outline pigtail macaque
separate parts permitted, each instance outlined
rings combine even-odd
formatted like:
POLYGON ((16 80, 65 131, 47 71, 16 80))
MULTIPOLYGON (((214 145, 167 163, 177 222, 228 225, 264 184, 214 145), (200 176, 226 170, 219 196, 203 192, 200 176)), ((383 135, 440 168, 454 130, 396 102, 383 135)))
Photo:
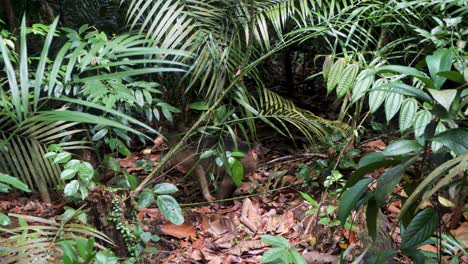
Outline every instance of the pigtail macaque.
MULTIPOLYGON (((230 175, 228 175, 224 166, 219 167, 215 161, 216 156, 200 159, 200 154, 207 150, 213 149, 217 149, 218 138, 211 136, 206 136, 199 140, 189 144, 185 144, 185 147, 176 153, 169 161, 171 166, 177 166, 178 170, 189 174, 196 177, 200 185, 202 193, 205 199, 210 202, 216 199, 224 199, 230 197, 234 192, 237 187, 230 175), (222 179, 220 183, 216 198, 210 194, 207 176, 211 173, 218 176, 217 179, 222 179)), ((244 176, 254 172, 257 164, 257 153, 258 147, 253 147, 243 141, 237 141, 237 144, 230 139, 223 138, 223 150, 232 152, 236 151, 244 153, 245 156, 239 159, 243 166, 244 172, 244 176)), ((180 139, 176 137, 169 137, 169 146, 171 147, 176 145, 180 139)))

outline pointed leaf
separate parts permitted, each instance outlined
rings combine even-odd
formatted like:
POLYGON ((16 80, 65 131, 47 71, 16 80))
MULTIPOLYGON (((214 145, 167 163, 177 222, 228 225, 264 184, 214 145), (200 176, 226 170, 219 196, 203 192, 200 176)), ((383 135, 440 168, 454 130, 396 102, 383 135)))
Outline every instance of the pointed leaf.
POLYGON ((333 65, 330 70, 329 77, 327 84, 327 94, 329 94, 336 86, 341 78, 346 64, 346 60, 342 58, 343 59, 338 59, 333 65))
POLYGON ((357 205, 357 203, 365 194, 369 184, 372 182, 372 178, 365 178, 356 183, 356 184, 344 192, 339 204, 338 213, 338 218, 343 225, 345 224, 346 220, 350 214, 352 209, 357 205))
POLYGON ((400 131, 404 131, 412 126, 414 122, 416 117, 416 113, 418 105, 417 100, 413 98, 407 98, 403 103, 401 109, 399 119, 399 125, 400 131))
POLYGON ((402 240, 401 247, 402 251, 410 250, 418 246, 423 242, 430 238, 433 233, 438 225, 438 218, 437 213, 432 207, 428 207, 421 211, 413 218, 403 234, 402 235, 402 240))
POLYGON ((373 83, 375 79, 375 75, 368 76, 370 70, 366 69, 359 74, 357 78, 356 84, 354 86, 352 93, 352 103, 356 102, 358 100, 366 94, 368 89, 370 88, 373 83))
POLYGON ((413 140, 397 140, 393 142, 388 146, 387 146, 383 153, 386 156, 393 156, 404 155, 412 153, 418 153, 422 150, 423 146, 420 145, 417 141, 413 140))
POLYGON ((368 98, 369 102, 369 110, 372 114, 373 113, 381 106, 385 99, 386 93, 383 89, 384 81, 384 79, 377 79, 379 80, 375 81, 371 90, 368 98))
POLYGON ((414 129, 415 137, 417 138, 421 137, 424 133, 426 127, 431 121, 432 117, 431 113, 427 110, 422 110, 418 112, 417 111, 415 118, 414 129))
POLYGON ((444 107, 447 111, 448 112, 450 111, 450 107, 454 100, 457 94, 457 90, 453 89, 440 90, 428 89, 430 93, 438 103, 444 107))
POLYGON ((435 51, 433 55, 426 56, 426 61, 435 89, 439 90, 442 86, 446 79, 446 78, 438 75, 437 73, 441 72, 450 71, 452 65, 453 55, 451 49, 440 49, 435 51))
POLYGON ((178 191, 178 189, 175 185, 168 183, 160 183, 162 184, 157 184, 154 188, 154 192, 159 195, 164 194, 169 194, 174 193, 178 191))
POLYGON ((348 92, 355 80, 359 69, 359 66, 355 64, 350 64, 345 68, 341 77, 338 84, 337 91, 337 98, 341 98, 342 97, 348 92))
POLYGON ((394 92, 394 89, 390 89, 388 93, 387 94, 385 102, 385 109, 386 119, 388 123, 395 115, 399 110, 404 98, 401 94, 394 92))
POLYGON ((182 211, 179 204, 178 203, 172 196, 166 195, 159 195, 157 198, 157 203, 158 207, 166 218, 173 223, 177 225, 180 225, 184 223, 184 218, 182 214, 182 211))

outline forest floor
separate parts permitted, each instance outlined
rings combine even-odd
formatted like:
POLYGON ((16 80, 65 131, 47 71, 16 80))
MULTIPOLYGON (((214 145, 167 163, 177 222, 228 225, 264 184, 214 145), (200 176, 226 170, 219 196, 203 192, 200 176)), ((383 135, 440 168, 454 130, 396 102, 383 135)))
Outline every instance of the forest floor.
MULTIPOLYGON (((162 178, 158 178, 157 182, 168 182, 178 186, 179 190, 174 196, 182 206, 186 221, 181 225, 175 225, 166 220, 155 206, 139 210, 138 215, 143 225, 143 229, 159 236, 161 240, 156 243, 150 242, 150 246, 157 248, 157 253, 148 254, 144 263, 260 263, 263 254, 272 247, 262 242, 261 235, 282 236, 306 259, 307 263, 337 263, 342 256, 345 263, 349 263, 363 252, 368 240, 363 210, 353 214, 354 223, 345 227, 341 226, 336 218, 339 198, 337 190, 341 187, 339 178, 331 187, 325 188, 319 178, 311 176, 312 182, 306 177, 318 174, 314 169, 305 171, 308 175, 304 176, 303 164, 310 166, 328 155, 305 149, 301 151, 286 148, 282 150, 274 150, 266 155, 255 173, 247 177, 238 189, 234 198, 220 203, 207 203, 203 200, 198 183, 191 179, 184 178, 182 173, 177 172, 166 174, 162 178)), ((0 195, 0 211, 8 213, 32 215, 55 220, 62 212, 66 202, 59 197, 53 205, 43 203, 36 197, 22 197, 16 194, 0 195)), ((395 202, 388 206, 382 214, 384 218, 379 230, 385 234, 383 245, 394 248, 400 241, 399 227, 395 225, 401 203, 395 202)), ((133 153, 130 157, 119 160, 121 166, 130 173, 144 177, 149 173, 141 165, 141 161, 157 161, 162 153, 143 151, 133 153)), ((364 153, 382 151, 386 144, 380 139, 374 139, 360 144, 359 149, 364 153)), ((463 222, 457 229, 450 231, 456 238, 467 240, 466 236, 467 222, 463 222)), ((438 248, 429 245, 424 247, 426 251, 436 253, 438 248)), ((449 210, 443 217, 444 221, 450 221, 451 214, 449 210)), ((367 176, 378 177, 384 170, 379 170, 367 176)), ((405 195, 401 188, 397 187, 394 192, 405 195)), ((398 263, 409 263, 408 259, 397 259, 398 263)), ((288 145, 272 142, 277 146, 288 145)))

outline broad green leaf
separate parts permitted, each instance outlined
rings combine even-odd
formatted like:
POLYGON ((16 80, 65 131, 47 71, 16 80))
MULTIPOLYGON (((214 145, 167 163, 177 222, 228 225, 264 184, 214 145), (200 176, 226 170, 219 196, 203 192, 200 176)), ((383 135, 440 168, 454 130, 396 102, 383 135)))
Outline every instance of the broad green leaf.
POLYGON ((322 72, 325 83, 328 79, 328 78, 331 68, 333 64, 332 56, 330 55, 326 55, 325 58, 322 68, 322 72))
MULTIPOLYGON (((447 130, 447 129, 442 122, 439 122, 436 127, 434 135, 435 137, 441 133, 447 130)), ((431 143, 431 147, 433 152, 438 152, 441 148, 443 145, 443 144, 433 141, 431 143)))
POLYGON ((53 162, 53 164, 62 164, 67 162, 72 158, 71 153, 67 152, 61 152, 63 153, 59 153, 55 158, 53 162))
POLYGON ((78 168, 81 163, 81 161, 76 159, 73 159, 69 161, 64 165, 64 169, 71 169, 78 170, 78 168))
POLYGON ((438 218, 437 213, 432 207, 428 207, 419 212, 411 221, 405 231, 402 235, 402 240, 401 247, 402 251, 406 251, 415 248, 432 236, 433 232, 434 232, 438 225, 438 218))
POLYGON ((266 244, 269 245, 276 247, 283 248, 290 248, 290 246, 289 241, 285 238, 281 236, 263 235, 261 237, 261 241, 266 244))
POLYGON ((401 94, 405 96, 408 96, 415 97, 423 101, 428 102, 432 102, 432 98, 427 94, 420 89, 408 85, 400 82, 392 82, 384 85, 383 86, 384 89, 389 87, 393 88, 394 92, 400 93, 401 94))
POLYGON ((171 222, 177 225, 180 225, 184 223, 184 218, 182 214, 182 211, 179 204, 178 203, 172 196, 166 195, 159 195, 157 198, 157 204, 163 215, 171 222))
POLYGON ((76 169, 66 169, 61 172, 60 177, 63 180, 68 180, 72 178, 76 175, 77 171, 76 169))
POLYGON ((11 223, 11 221, 7 215, 0 212, 0 225, 3 226, 10 225, 11 223))
POLYGON ((395 92, 393 88, 391 88, 387 94, 385 101, 385 109, 386 119, 388 123, 395 115, 399 110, 403 101, 404 97, 400 94, 395 92))
POLYGON ((415 120, 417 108, 418 106, 417 100, 413 98, 407 98, 403 103, 400 112, 399 121, 399 125, 400 131, 404 131, 412 126, 415 120))
POLYGON ((385 160, 385 155, 381 152, 373 152, 368 154, 367 154, 360 159, 358 163, 358 168, 361 168, 372 163, 380 161, 385 160))
POLYGON ((141 107, 143 107, 145 103, 145 100, 143 94, 140 90, 136 90, 135 93, 135 97, 137 104, 141 107))
POLYGON ((452 65, 453 55, 451 49, 439 49, 435 51, 433 55, 426 56, 426 61, 435 89, 439 90, 442 86, 446 79, 446 78, 438 75, 437 73, 441 72, 450 71, 452 65))
POLYGON ((341 78, 343 73, 343 71, 346 65, 346 60, 342 58, 336 61, 331 68, 329 74, 329 76, 327 84, 327 94, 328 94, 337 86, 338 82, 341 78))
POLYGON ((262 257, 262 263, 271 263, 276 262, 281 259, 288 257, 288 251, 282 248, 274 248, 270 249, 265 252, 264 253, 262 257))
POLYGON ((84 181, 85 182, 90 182, 94 175, 94 169, 90 163, 88 162, 83 162, 79 165, 78 172, 80 179, 84 181))
POLYGON ((149 232, 142 232, 140 235, 141 240, 146 243, 150 241, 152 236, 153 235, 149 232))
POLYGON ((65 196, 72 196, 78 192, 80 185, 78 181, 76 180, 74 180, 65 185, 64 192, 65 196))
POLYGON ((448 112, 450 111, 450 107, 454 100, 457 94, 457 90, 453 89, 440 90, 428 89, 430 93, 438 103, 444 107, 447 111, 448 112))
POLYGON ((369 94, 368 100, 369 104, 369 110, 372 114, 373 113, 381 106, 384 101, 386 96, 386 92, 383 90, 384 80, 385 79, 378 79, 378 80, 374 82, 373 86, 369 94))
POLYGON ((244 169, 242 163, 238 160, 234 158, 229 158, 230 167, 230 171, 232 179, 236 185, 238 187, 239 187, 241 183, 244 176, 244 169))
POLYGON ((301 192, 300 193, 304 199, 310 203, 313 207, 317 207, 319 206, 318 202, 314 200, 311 196, 305 193, 301 192))
POLYGON ((375 241, 375 240, 377 236, 377 221, 379 209, 375 200, 373 198, 368 201, 367 205, 366 214, 366 220, 368 232, 370 237, 375 241))
POLYGON ((159 195, 165 194, 169 194, 174 193, 178 191, 178 189, 175 185, 168 183, 160 183, 162 184, 157 184, 154 188, 154 192, 159 195))
POLYGON ((463 84, 465 81, 463 76, 464 75, 460 73, 455 71, 440 71, 442 72, 438 72, 437 75, 448 79, 459 84, 463 84))
POLYGON ((394 189, 396 185, 400 180, 402 175, 407 169, 401 164, 387 170, 378 180, 378 184, 375 192, 375 196, 377 203, 379 207, 384 205, 387 199, 394 189))
POLYGON ((16 178, 3 173, 0 173, 0 182, 8 184, 17 189, 21 190, 25 192, 31 192, 31 191, 26 184, 25 184, 20 180, 16 178))
POLYGON ((344 96, 348 92, 355 80, 359 69, 359 66, 356 64, 349 64, 344 70, 340 79, 339 78, 338 86, 336 91, 337 93, 337 98, 340 98, 344 96))
POLYGON ((372 178, 365 178, 356 183, 356 184, 344 192, 340 201, 338 212, 338 218, 343 226, 350 214, 352 209, 357 205, 357 203, 365 194, 369 184, 372 182, 372 178))
POLYGON ((352 174, 347 181, 345 185, 344 190, 350 186, 354 185, 357 182, 366 174, 374 171, 377 169, 384 167, 396 165, 400 163, 401 161, 397 159, 393 159, 391 160, 382 160, 373 162, 369 164, 367 164, 361 167, 352 174))
POLYGON ((432 118, 432 117, 431 113, 427 110, 420 110, 420 111, 416 113, 415 119, 414 128, 415 137, 417 138, 421 137, 424 133, 426 127, 430 122, 432 118))
POLYGON ((76 213, 76 210, 70 207, 65 206, 65 212, 57 218, 59 219, 58 220, 67 222, 68 221, 74 217, 76 213))
POLYGON ((370 70, 364 70, 358 75, 356 83, 354 86, 352 93, 352 103, 354 103, 365 95, 367 91, 371 86, 373 83, 375 79, 375 75, 368 76, 370 70))
POLYGON ((149 190, 145 190, 141 192, 138 198, 138 206, 141 208, 145 208, 147 207, 154 202, 154 195, 153 191, 149 190))
MULTIPOLYGON (((78 252, 83 259, 85 259, 88 257, 87 244, 88 240, 81 237, 80 237, 76 239, 76 247, 78 252)), ((92 251, 88 253, 92 253, 90 254, 94 253, 92 251)))
POLYGON ((460 156, 468 153, 468 129, 464 128, 457 128, 455 129, 450 129, 439 134, 433 138, 433 142, 439 143, 447 147, 452 151, 458 156, 460 156))
POLYGON ((383 153, 386 156, 395 156, 408 154, 412 153, 412 152, 416 154, 420 152, 422 150, 423 146, 420 145, 417 141, 413 140, 396 140, 386 147, 383 153))
POLYGON ((108 157, 107 162, 107 163, 111 169, 115 172, 119 171, 120 169, 120 164, 118 160, 112 157, 108 157))

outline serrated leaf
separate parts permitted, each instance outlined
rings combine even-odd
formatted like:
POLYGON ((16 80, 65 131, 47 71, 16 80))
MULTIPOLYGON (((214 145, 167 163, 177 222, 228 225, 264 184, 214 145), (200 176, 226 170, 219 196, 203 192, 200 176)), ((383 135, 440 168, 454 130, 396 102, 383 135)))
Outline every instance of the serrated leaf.
POLYGON ((437 102, 444 107, 447 111, 448 112, 450 111, 450 107, 456 97, 457 93, 457 90, 453 89, 440 90, 428 89, 430 93, 437 102))
POLYGON ((289 241, 285 238, 281 236, 263 235, 261 237, 261 241, 266 244, 269 245, 282 248, 290 248, 290 246, 289 241))
POLYGON ((415 137, 417 138, 421 137, 424 133, 426 127, 431 121, 432 117, 431 113, 427 110, 422 110, 418 112, 417 111, 415 118, 414 129, 415 137))
POLYGON ((404 96, 398 93, 394 92, 391 91, 395 91, 391 88, 387 94, 385 101, 385 109, 386 119, 388 123, 396 114, 399 110, 403 101, 404 97, 404 96))
POLYGON ((374 82, 375 78, 375 75, 368 76, 370 70, 364 70, 358 75, 356 83, 354 86, 352 93, 352 103, 354 103, 361 98, 367 93, 367 91, 371 86, 374 82))
POLYGON ((396 140, 386 147, 383 153, 386 156, 395 156, 408 154, 412 153, 412 152, 417 154, 418 153, 422 150, 423 146, 420 145, 417 141, 413 140, 396 140))
POLYGON ((378 80, 374 82, 373 86, 369 94, 368 100, 369 104, 369 109, 370 113, 373 113, 381 106, 385 99, 386 93, 383 89, 384 89, 383 84, 384 86, 384 79, 378 79, 378 80))
POLYGON ((409 98, 405 99, 402 105, 399 118, 399 125, 400 131, 404 131, 412 126, 415 120, 418 103, 416 99, 412 98, 409 98))
POLYGON ((342 58, 343 59, 338 59, 333 65, 330 70, 329 74, 329 78, 327 84, 327 94, 328 94, 337 86, 338 82, 342 76, 342 74, 346 64, 346 60, 342 58))
POLYGON ((64 192, 65 196, 72 196, 78 192, 80 185, 78 181, 76 180, 74 180, 65 185, 64 192))
POLYGON ((326 55, 325 58, 322 68, 322 72, 325 83, 328 79, 328 75, 329 77, 330 70, 333 64, 332 56, 330 55, 326 55))
POLYGON ((168 220, 177 225, 180 225, 184 223, 184 218, 182 214, 182 211, 179 204, 178 203, 172 196, 166 195, 159 195, 157 199, 157 204, 162 213, 168 220))
POLYGON ((337 98, 341 98, 342 97, 348 92, 355 80, 359 69, 359 66, 355 64, 350 64, 345 68, 341 77, 339 80, 337 90, 337 98))
POLYGON ((282 248, 274 248, 270 249, 265 252, 264 253, 262 257, 262 263, 270 263, 275 262, 279 260, 288 256, 288 251, 282 248))
POLYGON ((365 178, 356 183, 356 184, 344 192, 340 201, 338 212, 338 218, 343 226, 350 214, 352 209, 354 208, 361 197, 365 195, 368 185, 372 182, 372 178, 365 178))
POLYGON ((402 251, 405 251, 413 249, 421 243, 427 240, 434 232, 438 225, 438 220, 437 213, 432 207, 428 207, 421 211, 413 218, 403 234, 402 235, 402 240, 401 247, 402 251))
POLYGON ((154 192, 159 195, 165 194, 169 194, 174 193, 178 191, 178 189, 175 185, 168 183, 160 183, 162 184, 157 184, 154 188, 154 192))
POLYGON ((77 171, 76 169, 67 169, 63 171, 62 171, 60 175, 60 178, 63 180, 68 180, 72 178, 76 175, 77 171))

